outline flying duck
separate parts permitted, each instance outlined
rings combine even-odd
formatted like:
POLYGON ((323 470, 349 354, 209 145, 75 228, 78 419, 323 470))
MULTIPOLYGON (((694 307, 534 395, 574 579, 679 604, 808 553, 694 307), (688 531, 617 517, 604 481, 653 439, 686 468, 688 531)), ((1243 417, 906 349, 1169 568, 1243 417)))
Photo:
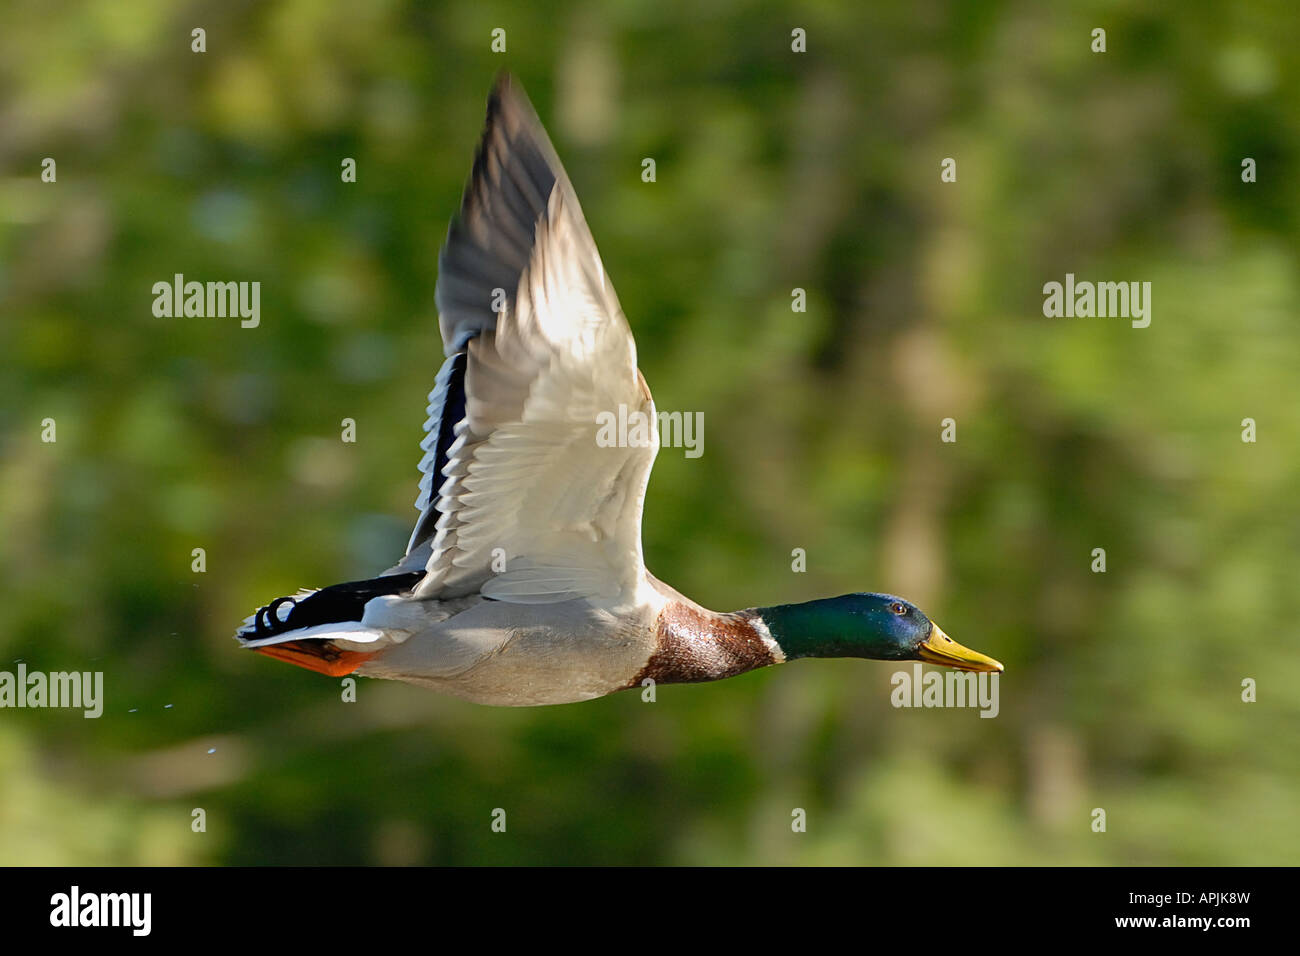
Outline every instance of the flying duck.
POLYGON ((519 706, 571 703, 656 683, 708 682, 800 658, 852 657, 894 661, 917 660, 973 671, 1002 671, 1001 663, 953 641, 912 603, 890 594, 864 593, 723 613, 708 610, 654 577, 644 566, 641 533, 643 500, 659 441, 653 426, 643 441, 598 441, 598 419, 623 407, 657 421, 652 395, 638 368, 633 336, 585 221, 577 196, 535 112, 517 83, 503 73, 489 97, 485 128, 459 209, 440 254, 435 299, 446 357, 429 395, 416 523, 403 558, 379 576, 278 598, 246 619, 236 636, 245 648, 331 676, 356 674, 417 684, 481 704, 519 706))

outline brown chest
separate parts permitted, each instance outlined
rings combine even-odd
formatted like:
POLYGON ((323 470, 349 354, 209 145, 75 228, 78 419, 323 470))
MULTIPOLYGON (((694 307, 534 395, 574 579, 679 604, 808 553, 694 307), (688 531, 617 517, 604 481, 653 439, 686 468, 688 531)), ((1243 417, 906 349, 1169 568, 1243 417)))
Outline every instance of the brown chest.
POLYGON ((778 662, 761 630, 762 623, 750 612, 722 614, 707 611, 673 601, 665 607, 656 620, 656 648, 643 668, 627 686, 634 687, 649 677, 657 683, 705 682, 722 679, 778 662))

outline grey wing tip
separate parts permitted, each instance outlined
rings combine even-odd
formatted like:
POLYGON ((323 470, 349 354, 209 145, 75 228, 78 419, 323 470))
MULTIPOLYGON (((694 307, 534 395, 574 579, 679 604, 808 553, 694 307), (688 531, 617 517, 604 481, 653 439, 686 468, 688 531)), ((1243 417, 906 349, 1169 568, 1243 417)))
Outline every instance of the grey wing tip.
POLYGON ((484 132, 480 143, 486 142, 492 129, 499 124, 504 127, 508 138, 512 139, 523 134, 533 141, 554 178, 559 178, 563 175, 562 166, 541 120, 536 110, 521 84, 509 71, 503 70, 497 74, 488 101, 484 132))
POLYGON ((518 82, 508 69, 502 68, 497 73, 494 79, 492 90, 490 95, 492 99, 501 99, 509 96, 514 89, 518 87, 518 82))
POLYGON ((499 72, 488 99, 485 120, 458 210, 448 227, 447 237, 438 256, 439 279, 434 292, 445 354, 451 356, 464 348, 468 339, 494 326, 498 315, 489 307, 494 288, 503 288, 512 304, 519 279, 531 253, 537 220, 545 213, 547 201, 557 181, 564 179, 564 171, 542 124, 518 81, 508 71, 499 72))
POLYGON ((522 86, 508 70, 503 69, 497 73, 489 96, 487 113, 489 122, 495 113, 517 114, 540 125, 536 112, 522 86))

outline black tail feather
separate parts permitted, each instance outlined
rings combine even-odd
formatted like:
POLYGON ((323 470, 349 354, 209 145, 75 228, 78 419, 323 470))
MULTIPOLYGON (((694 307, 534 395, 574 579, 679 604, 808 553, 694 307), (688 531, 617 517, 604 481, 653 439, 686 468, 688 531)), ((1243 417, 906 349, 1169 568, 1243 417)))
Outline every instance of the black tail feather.
POLYGON ((402 574, 390 575, 368 580, 341 583, 318 590, 303 598, 281 597, 257 611, 254 617, 255 629, 253 636, 260 639, 316 625, 361 620, 366 603, 375 597, 411 591, 425 575, 424 570, 402 574), (290 612, 282 621, 278 614, 279 607, 285 603, 292 605, 290 612))

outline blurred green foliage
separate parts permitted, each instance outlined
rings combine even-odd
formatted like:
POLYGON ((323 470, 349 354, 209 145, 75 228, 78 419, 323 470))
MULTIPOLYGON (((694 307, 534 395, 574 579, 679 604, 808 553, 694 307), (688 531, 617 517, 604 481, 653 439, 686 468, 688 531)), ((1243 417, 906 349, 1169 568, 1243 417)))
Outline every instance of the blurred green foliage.
POLYGON ((103 669, 106 713, 0 710, 0 863, 708 863, 1203 864, 1296 863, 1298 854, 1300 371, 1300 166, 1300 17, 1290 3, 916 3, 506 4, 163 2, 44 4, 23 0, 0 6, 0 669, 103 669), (495 71, 519 75, 563 156, 638 340, 640 362, 662 408, 705 412, 705 456, 664 449, 649 490, 645 536, 651 570, 703 603, 722 609, 878 588, 912 596, 958 639, 1005 661, 1000 715, 889 707, 889 664, 808 661, 723 682, 537 710, 481 708, 402 685, 361 681, 357 704, 341 703, 338 682, 237 650, 232 630, 254 608, 285 592, 374 574, 401 553, 412 520, 422 408, 441 356, 433 299, 437 252, 467 172, 495 71), (1153 282, 1153 323, 1043 317, 1041 286, 1065 276, 1153 282), (173 277, 262 282, 262 321, 154 318, 151 285, 173 277), (807 29, 808 53, 790 52, 791 28, 807 29), (338 441, 342 418, 357 420, 357 444, 338 441), (958 421, 956 444, 938 441, 943 417, 958 421), (490 832, 494 807, 508 810, 508 834, 490 832), (942 158, 957 159, 958 182, 940 183, 942 158), (793 807, 808 810, 808 833, 791 833, 793 807), (489 51, 492 28, 507 29, 507 53, 489 51), (342 158, 357 159, 357 183, 339 181, 342 158), (1091 833, 1091 808, 1108 811, 1107 833, 1091 833), (808 312, 791 313, 792 288, 808 290, 808 312), (1259 680, 1258 703, 1241 702, 1244 677, 1259 680), (57 184, 40 182, 42 158, 57 160, 57 184), (190 52, 192 28, 207 29, 207 53, 190 52), (1107 53, 1090 52, 1092 28, 1107 29, 1107 53), (57 444, 40 442, 42 419, 57 420, 57 444), (1244 417, 1258 421, 1258 443, 1240 441, 1244 417), (657 183, 641 182, 642 158, 657 159, 657 183), (207 549, 207 573, 190 572, 194 547, 207 549), (795 547, 807 549, 808 572, 790 573, 795 547), (207 833, 190 832, 193 808, 207 810, 207 833), (1245 156, 1258 161, 1258 183, 1241 182, 1245 156), (1096 547, 1107 549, 1107 573, 1089 571, 1096 547))

